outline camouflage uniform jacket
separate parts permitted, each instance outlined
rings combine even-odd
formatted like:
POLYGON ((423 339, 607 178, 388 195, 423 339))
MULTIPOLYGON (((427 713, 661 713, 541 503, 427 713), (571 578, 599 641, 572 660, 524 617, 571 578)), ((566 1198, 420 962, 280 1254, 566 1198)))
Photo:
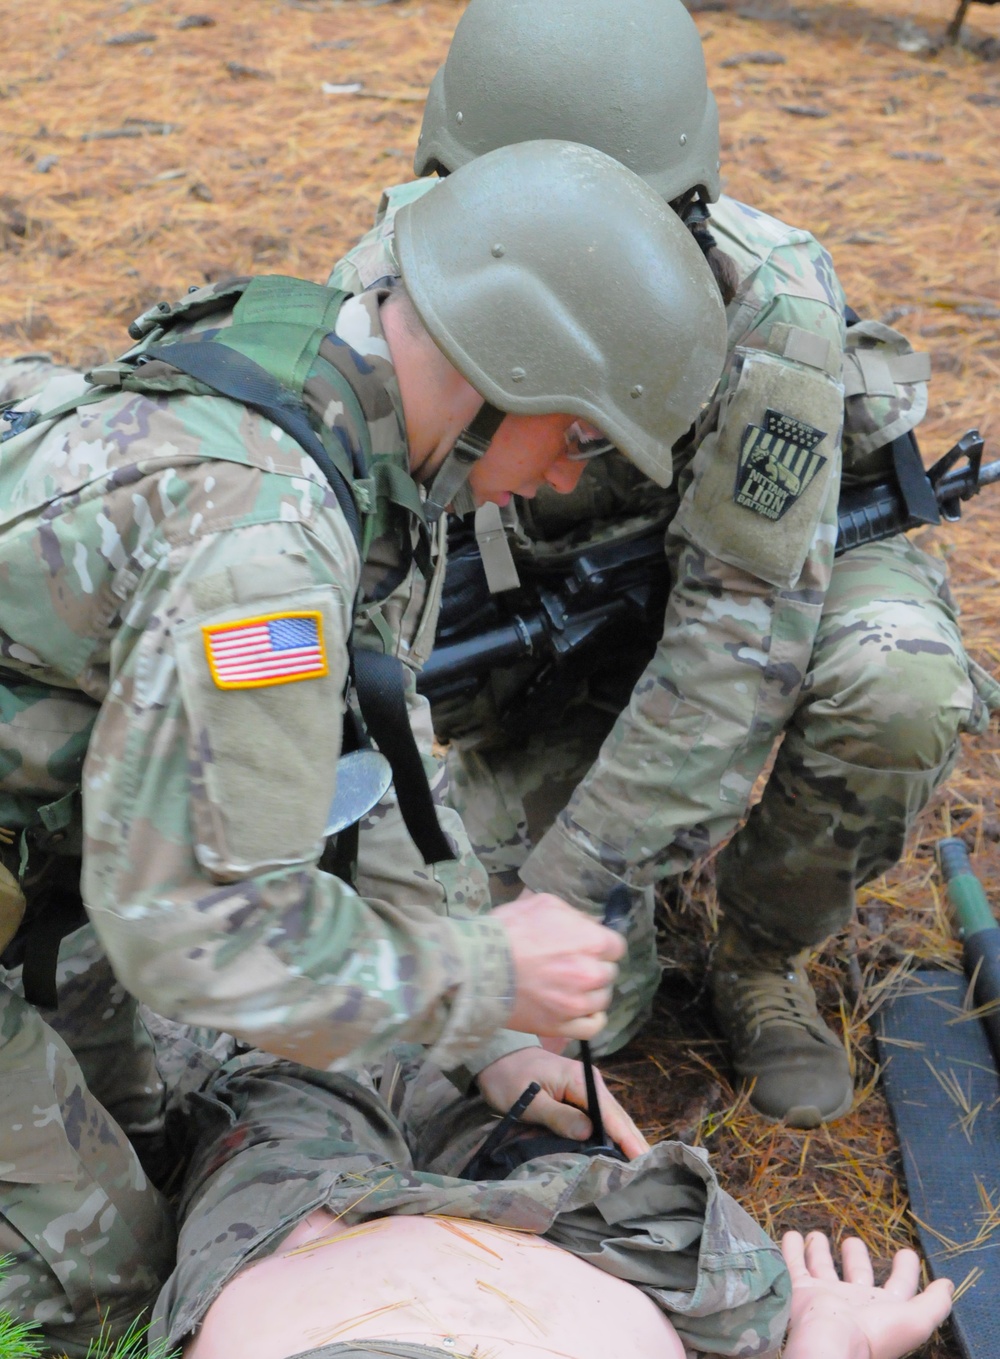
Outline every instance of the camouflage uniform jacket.
MULTIPOLYGON (((844 410, 844 296, 828 254, 812 236, 726 197, 712 207, 711 231, 739 270, 739 290, 728 308, 729 350, 725 371, 689 442, 675 450, 677 475, 671 488, 661 492, 617 454, 592 463, 574 494, 517 503, 521 556, 556 558, 600 537, 663 521, 671 581, 662 640, 590 772, 520 871, 528 886, 555 892, 594 914, 621 879, 637 887, 686 866, 729 834, 745 814, 753 784, 799 699, 833 566, 844 410), (782 424, 798 440, 794 457, 767 466, 765 433, 782 424)), ((375 228, 338 267, 331 280, 347 290, 395 273, 391 228, 393 211, 435 181, 424 181, 387 191, 375 228)), ((873 412, 883 428, 902 401, 915 424, 926 406, 925 384, 916 383, 873 412)), ((851 424, 871 423, 874 404, 869 398, 851 424)))
MULTIPOLYGON (((82 896, 121 982, 160 1013, 235 1034, 259 1047, 325 1069, 352 1055, 383 1051, 399 1034, 433 1045, 439 1062, 453 1066, 501 1027, 512 998, 512 968, 502 928, 489 918, 467 919, 485 898, 485 878, 453 813, 442 808, 440 821, 465 853, 459 863, 425 867, 386 798, 362 830, 357 892, 319 867, 341 744, 349 634, 375 636, 410 661, 431 644, 436 610, 413 569, 377 608, 365 602, 376 565, 361 567, 353 538, 324 476, 293 440, 258 413, 225 398, 182 394, 155 397, 120 391, 51 423, 44 420, 0 446, 0 826, 29 833, 31 852, 43 859, 56 844, 82 852, 82 896), (307 678, 220 688, 227 626, 287 621, 291 615, 318 623, 318 657, 307 678)), ((378 294, 343 304, 334 331, 365 358, 350 379, 360 404, 354 412, 330 400, 322 348, 304 388, 307 402, 350 448, 359 436, 351 421, 366 420, 374 451, 409 471, 399 392, 379 318, 378 294)), ((82 385, 79 376, 60 374, 30 401, 33 408, 53 410, 82 385)), ((429 753, 429 720, 417 720, 429 753)))

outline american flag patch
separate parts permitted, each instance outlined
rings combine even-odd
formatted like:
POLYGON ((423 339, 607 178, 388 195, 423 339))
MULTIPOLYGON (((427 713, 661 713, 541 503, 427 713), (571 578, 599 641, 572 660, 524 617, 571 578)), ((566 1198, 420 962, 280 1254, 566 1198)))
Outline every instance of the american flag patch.
POLYGON ((317 611, 296 611, 238 620, 237 622, 202 626, 208 664, 215 683, 221 689, 240 689, 273 685, 328 675, 328 667, 322 628, 322 615, 317 611))

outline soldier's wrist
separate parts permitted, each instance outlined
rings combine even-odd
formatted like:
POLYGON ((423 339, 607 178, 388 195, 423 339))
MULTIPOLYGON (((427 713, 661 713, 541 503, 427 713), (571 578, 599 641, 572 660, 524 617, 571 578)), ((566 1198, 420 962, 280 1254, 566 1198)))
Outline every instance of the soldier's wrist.
POLYGON ((460 956, 461 985, 454 987, 448 1000, 448 1016, 443 1030, 430 1051, 430 1059, 445 1072, 454 1072, 473 1064, 484 1044, 505 1029, 515 1000, 515 974, 513 960, 503 925, 487 914, 478 917, 448 920, 450 945, 460 956))
POLYGON ((444 1073, 462 1094, 470 1094, 479 1076, 488 1066, 508 1055, 526 1048, 539 1046, 539 1038, 535 1035, 503 1029, 485 1041, 465 1058, 463 1062, 444 1073))

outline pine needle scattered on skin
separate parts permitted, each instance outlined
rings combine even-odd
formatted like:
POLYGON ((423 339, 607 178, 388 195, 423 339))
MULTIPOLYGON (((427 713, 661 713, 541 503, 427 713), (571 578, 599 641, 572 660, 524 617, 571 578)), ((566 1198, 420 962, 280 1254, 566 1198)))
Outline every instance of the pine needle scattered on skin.
POLYGON ((308 1332, 310 1339, 314 1339, 321 1345, 331 1342, 341 1335, 361 1325, 389 1314, 415 1306, 419 1306, 419 1300, 416 1296, 377 1307, 353 1316, 329 1330, 316 1329, 308 1332))
POLYGON ((483 1280, 476 1279, 476 1287, 499 1298, 506 1303, 519 1319, 539 1336, 546 1334, 547 1329, 539 1317, 528 1307, 498 1287, 483 1280))
MULTIPOLYGON (((371 1186, 353 1202, 334 1216, 333 1221, 338 1223, 345 1216, 353 1211, 374 1192, 385 1184, 387 1180, 393 1178, 395 1171, 371 1186)), ((333 1236, 320 1238, 291 1249, 284 1253, 290 1256, 306 1253, 322 1246, 333 1244, 342 1239, 344 1233, 339 1233, 333 1236)))
POLYGON ((326 1236, 279 1253, 285 1256, 293 1256, 308 1253, 314 1249, 337 1244, 376 1232, 385 1226, 387 1219, 379 1219, 372 1222, 363 1224, 333 1236, 326 1236))
POLYGON ((497 1252, 491 1249, 468 1232, 459 1227, 456 1220, 440 1216, 436 1216, 432 1219, 441 1227, 497 1260, 502 1261, 503 1257, 497 1252))

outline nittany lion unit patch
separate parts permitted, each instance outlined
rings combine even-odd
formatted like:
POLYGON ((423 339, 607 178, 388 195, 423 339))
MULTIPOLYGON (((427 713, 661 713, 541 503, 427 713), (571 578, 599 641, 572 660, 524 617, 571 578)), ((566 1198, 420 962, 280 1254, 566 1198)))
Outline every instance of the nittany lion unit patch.
POLYGON ((762 427, 752 424, 747 425, 742 436, 734 497, 735 503, 773 521, 778 521, 806 489, 828 459, 814 451, 825 436, 825 432, 773 409, 767 409, 762 427))

